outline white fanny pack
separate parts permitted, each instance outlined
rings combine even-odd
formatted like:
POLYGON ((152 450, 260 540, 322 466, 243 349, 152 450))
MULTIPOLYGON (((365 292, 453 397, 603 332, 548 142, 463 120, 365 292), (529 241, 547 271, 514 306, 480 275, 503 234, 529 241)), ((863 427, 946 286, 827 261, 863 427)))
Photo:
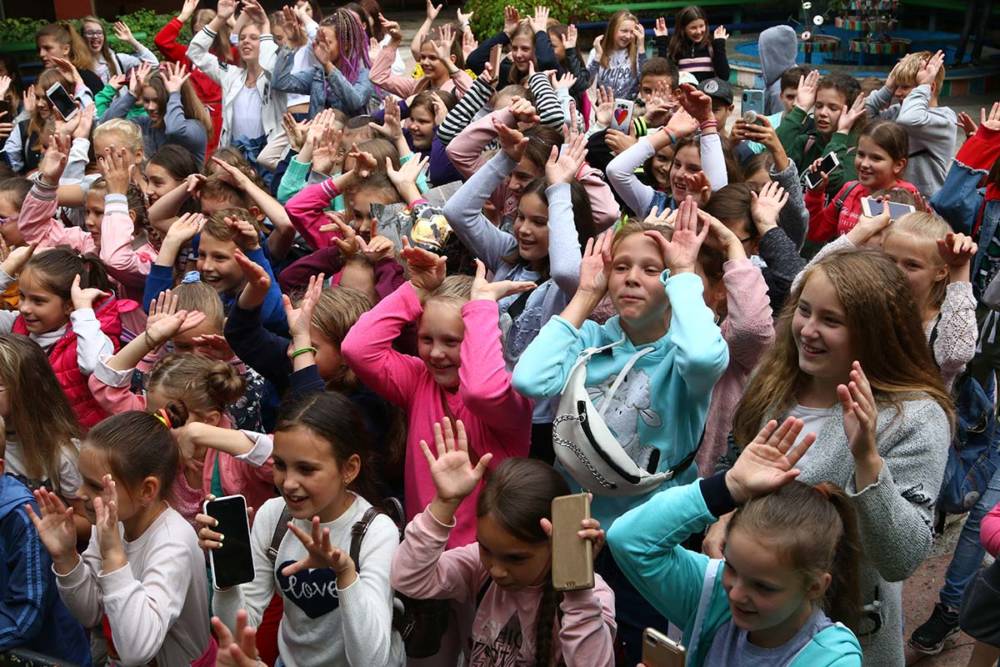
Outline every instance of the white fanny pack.
POLYGON ((581 353, 571 371, 563 390, 553 423, 553 446, 557 460, 583 488, 597 495, 616 496, 628 496, 648 493, 686 470, 694 460, 697 448, 675 466, 663 472, 656 472, 661 452, 653 447, 646 469, 640 467, 618 441, 603 419, 613 397, 637 361, 655 348, 644 348, 631 357, 614 380, 599 409, 595 408, 586 388, 587 364, 590 358, 624 342, 624 338, 620 341, 598 348, 588 348, 581 353))

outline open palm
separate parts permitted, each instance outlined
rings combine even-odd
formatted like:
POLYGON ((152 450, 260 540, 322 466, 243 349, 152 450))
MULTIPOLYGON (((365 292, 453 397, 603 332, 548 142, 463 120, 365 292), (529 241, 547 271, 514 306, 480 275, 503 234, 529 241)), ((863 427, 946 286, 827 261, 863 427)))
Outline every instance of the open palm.
POLYGON ((425 440, 421 440, 420 445, 427 460, 438 497, 447 502, 457 502, 468 496, 482 479, 493 454, 484 454, 476 465, 472 465, 469 455, 467 438, 463 422, 457 419, 454 431, 448 418, 441 423, 434 423, 434 436, 437 454, 436 459, 425 440))
POLYGON ((791 450, 804 426, 802 420, 789 417, 780 426, 773 420, 767 423, 750 444, 745 447, 733 467, 727 474, 726 482, 736 502, 745 502, 751 498, 768 494, 795 479, 800 472, 793 467, 815 440, 815 434, 807 434, 797 448, 791 450))

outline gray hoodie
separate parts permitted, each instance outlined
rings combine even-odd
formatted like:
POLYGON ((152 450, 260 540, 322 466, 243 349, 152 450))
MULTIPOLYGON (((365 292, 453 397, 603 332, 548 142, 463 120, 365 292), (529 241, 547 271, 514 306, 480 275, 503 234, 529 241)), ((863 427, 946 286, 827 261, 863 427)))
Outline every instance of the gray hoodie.
POLYGON ((796 31, 788 25, 772 26, 760 33, 758 42, 759 50, 759 55, 765 87, 765 114, 770 115, 784 110, 781 100, 780 77, 786 70, 796 65, 796 58, 798 50, 796 31))

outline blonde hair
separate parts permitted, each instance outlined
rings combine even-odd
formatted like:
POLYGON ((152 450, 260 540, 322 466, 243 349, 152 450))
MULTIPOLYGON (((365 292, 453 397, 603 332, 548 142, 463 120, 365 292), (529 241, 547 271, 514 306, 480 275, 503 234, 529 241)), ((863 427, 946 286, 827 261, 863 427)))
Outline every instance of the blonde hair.
MULTIPOLYGON (((928 51, 921 51, 908 54, 899 61, 891 73, 895 80, 896 84, 906 86, 916 86, 916 77, 922 66, 934 55, 928 51)), ((946 70, 943 65, 937 74, 934 82, 936 91, 940 93, 946 74, 946 70)))
POLYGON ((148 389, 162 391, 188 411, 204 414, 214 410, 224 413, 227 406, 242 397, 245 389, 245 381, 235 369, 227 362, 189 353, 172 353, 159 360, 150 371, 148 389))
POLYGON ((217 331, 222 332, 224 325, 224 312, 222 302, 217 292, 204 282, 194 282, 192 283, 183 283, 173 288, 172 293, 178 297, 178 309, 191 311, 196 310, 204 314, 207 322, 217 331))
POLYGON ((449 302, 454 304, 460 306, 470 300, 473 280, 473 276, 463 275, 449 275, 442 282, 427 298, 427 302, 434 301, 438 301, 449 302))
POLYGON ((92 140, 95 144, 97 139, 102 136, 112 134, 117 135, 122 141, 123 147, 127 148, 135 153, 139 153, 144 147, 141 129, 138 125, 128 120, 119 118, 115 118, 102 123, 93 130, 92 136, 92 140))
MULTIPOLYGON (((939 266, 945 264, 936 249, 936 242, 945 238, 952 230, 945 220, 933 213, 917 211, 902 216, 888 227, 883 243, 894 234, 906 234, 933 242, 933 261, 939 266)), ((931 298, 936 307, 940 307, 944 300, 948 282, 948 277, 935 283, 931 291, 931 298)))
MULTIPOLYGON (((637 25, 641 27, 641 24, 636 16, 627 10, 617 10, 610 18, 603 37, 602 46, 602 54, 599 61, 601 67, 606 69, 609 65, 611 52, 617 49, 613 46, 615 35, 622 22, 629 20, 633 21, 637 25)), ((638 45, 634 39, 629 45, 628 49, 629 55, 629 60, 633 75, 637 75, 638 45)))

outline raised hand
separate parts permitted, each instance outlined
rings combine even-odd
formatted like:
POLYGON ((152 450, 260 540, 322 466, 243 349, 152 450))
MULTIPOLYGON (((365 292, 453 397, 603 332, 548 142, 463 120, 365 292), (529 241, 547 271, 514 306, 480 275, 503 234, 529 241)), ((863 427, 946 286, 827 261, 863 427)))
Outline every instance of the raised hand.
POLYGON ((221 21, 226 21, 235 15, 236 5, 236 0, 218 0, 217 7, 217 16, 221 21))
POLYGON ((703 123, 714 119, 712 112, 712 102, 711 97, 690 84, 684 84, 680 86, 679 101, 682 107, 695 119, 700 123, 703 123))
POLYGON ((468 56, 478 48, 479 44, 478 40, 476 40, 475 35, 468 29, 462 32, 462 47, 463 59, 468 59, 468 56))
POLYGON ((664 17, 657 17, 654 28, 654 35, 657 37, 668 37, 669 33, 666 20, 664 17))
POLYGON ((300 342, 308 346, 310 338, 310 329, 315 308, 321 296, 325 281, 325 275, 321 273, 311 276, 306 290, 297 308, 293 307, 288 296, 284 294, 282 298, 291 337, 294 345, 298 346, 300 342))
POLYGON ((641 23, 636 23, 633 29, 633 33, 632 38, 637 47, 638 53, 644 53, 645 47, 645 30, 641 23))
POLYGON ((229 217, 225 217, 224 221, 227 226, 237 234, 236 240, 237 245, 249 251, 255 250, 260 247, 260 237, 256 228, 249 221, 229 217))
POLYGON ((724 26, 720 25, 715 30, 713 34, 713 39, 728 39, 729 34, 724 26))
POLYGON ((200 0, 184 0, 181 11, 177 18, 181 23, 185 23, 191 18, 198 7, 200 0))
POLYGON ((888 206, 883 206, 882 212, 876 216, 872 216, 860 215, 857 223, 846 235, 855 246, 863 246, 868 245, 870 240, 874 239, 872 246, 877 242, 878 247, 881 247, 882 232, 892 224, 888 206))
POLYGON ((398 102, 393 96, 388 95, 384 102, 384 117, 382 125, 372 122, 368 123, 372 129, 391 141, 394 141, 402 136, 401 117, 401 113, 398 102))
POLYGON ((120 531, 118 525, 116 484, 109 473, 102 478, 102 493, 93 499, 94 510, 96 516, 95 525, 97 541, 100 548, 102 559, 102 572, 107 573, 115 571, 126 564, 126 559, 120 531))
POLYGON ((614 238, 614 232, 607 231, 596 238, 588 239, 581 261, 578 291, 592 294, 599 299, 603 297, 607 290, 612 267, 612 261, 611 250, 614 238))
POLYGON ((105 149, 105 154, 98 157, 98 167, 107 184, 108 192, 114 194, 126 194, 131 180, 131 174, 133 166, 133 161, 131 153, 123 148, 116 151, 109 147, 105 149))
POLYGON ((55 57, 51 57, 50 62, 59 70, 74 81, 74 86, 77 87, 82 83, 82 78, 77 69, 68 59, 55 57))
POLYGON ((37 515, 31 505, 26 504, 24 507, 36 530, 42 543, 51 556, 57 573, 66 574, 74 568, 79 558, 76 552, 76 532, 74 522, 74 509, 66 505, 57 495, 44 488, 33 491, 33 494, 42 516, 37 515))
POLYGON ((240 295, 238 303, 241 308, 248 310, 254 309, 262 305, 270 289, 272 282, 271 277, 263 267, 247 257, 243 252, 238 249, 234 254, 234 259, 242 270, 245 280, 245 285, 240 295))
POLYGON ((256 646, 256 628, 248 624, 248 613, 242 609, 237 612, 235 637, 218 617, 212 617, 211 624, 219 646, 216 662, 216 667, 260 667, 260 662, 256 646))
POLYGON ((578 135, 568 144, 564 144, 560 155, 560 148, 556 146, 552 147, 548 161, 545 167, 545 173, 547 181, 551 185, 559 183, 568 183, 574 180, 585 162, 587 154, 586 141, 582 135, 578 135))
POLYGON ((800 76, 799 83, 797 89, 795 106, 806 112, 810 111, 814 106, 817 93, 820 74, 818 70, 814 69, 804 76, 800 76))
MULTIPOLYGON (((588 540, 593 543, 593 555, 596 556, 603 547, 606 539, 605 532, 600 526, 599 519, 591 518, 581 520, 580 529, 577 534, 581 539, 588 540)), ((540 525, 544 533, 551 539, 553 531, 553 527, 551 521, 546 518, 540 518, 540 525)))
POLYGON ((758 193, 751 191, 751 212, 753 220, 758 229, 765 228, 761 234, 777 225, 778 218, 789 197, 788 193, 775 181, 770 181, 758 193))
POLYGON ((550 11, 548 7, 544 6, 536 6, 531 21, 532 27, 535 33, 542 32, 546 32, 547 28, 550 11))
POLYGON ((28 244, 10 249, 5 242, 0 236, 0 269, 8 275, 12 277, 18 276, 32 256, 36 246, 33 244, 28 244))
POLYGON ((392 43, 398 46, 398 45, 402 40, 402 34, 399 22, 387 20, 385 16, 379 13, 379 19, 384 32, 389 35, 392 43))
POLYGON ((734 500, 741 505, 753 498, 771 493, 792 481, 799 475, 800 471, 794 467, 815 440, 816 435, 811 433, 804 436, 800 444, 792 449, 804 425, 802 420, 789 417, 779 426, 777 421, 772 420, 767 423, 752 442, 745 447, 733 467, 726 474, 726 484, 734 500))
POLYGON ((981 120, 980 125, 992 131, 1000 131, 1000 102, 995 102, 992 106, 988 116, 985 108, 981 108, 981 120))
POLYGON ((356 145, 348 152, 348 157, 355 159, 355 165, 352 171, 360 178, 367 178, 377 167, 377 163, 374 157, 371 153, 359 151, 356 145))
POLYGON ((695 199, 696 204, 703 206, 709 201, 711 194, 711 187, 707 177, 703 171, 693 173, 685 173, 683 176, 687 192, 691 194, 695 199))
POLYGON ((182 63, 167 62, 163 65, 164 81, 164 85, 168 94, 179 93, 184 83, 187 81, 191 74, 188 70, 186 65, 182 63))
POLYGON ((361 254, 373 265, 393 255, 395 251, 395 247, 392 241, 386 237, 382 236, 374 236, 368 241, 361 237, 358 238, 361 254))
POLYGON ((78 273, 74 278, 71 288, 71 300, 75 311, 76 310, 92 308, 95 301, 110 296, 109 293, 96 288, 81 288, 80 283, 82 278, 78 273))
POLYGON ((142 98, 142 89, 149 74, 152 68, 150 64, 146 62, 141 62, 140 64, 132 68, 129 73, 129 92, 137 99, 142 98))
POLYGON ((949 232, 944 239, 937 241, 938 251, 943 261, 949 269, 952 282, 969 280, 969 267, 978 250, 978 246, 970 237, 960 233, 953 233, 949 232))
POLYGON ((165 237, 164 242, 171 241, 180 246, 188 242, 201 232, 206 220, 205 216, 199 213, 186 213, 172 223, 165 237))
POLYGON ((810 188, 812 190, 824 192, 828 186, 829 180, 829 173, 820 171, 820 165, 822 164, 823 158, 818 158, 809 166, 809 171, 814 174, 819 174, 820 179, 815 188, 810 188))
POLYGON ((958 113, 958 124, 962 129, 967 139, 970 137, 978 130, 978 126, 970 115, 963 111, 958 113))
POLYGON ((155 319, 151 318, 147 321, 146 334, 146 339, 152 349, 157 349, 168 340, 180 334, 194 329, 204 322, 205 318, 204 312, 196 311, 179 310, 155 319))
POLYGON ((698 210, 699 221, 709 226, 709 235, 704 243, 725 253, 727 260, 737 260, 746 258, 746 253, 743 244, 737 235, 723 223, 713 216, 702 210, 698 210))
POLYGON ((558 75, 554 72, 550 74, 550 80, 554 89, 564 88, 570 90, 577 80, 573 74, 568 71, 560 75, 558 75))
POLYGON ((866 113, 865 105, 866 95, 859 93, 850 108, 842 112, 838 122, 838 132, 849 133, 858 119, 866 113))
POLYGON ((56 132, 51 137, 38 167, 39 173, 43 182, 51 186, 57 186, 66 166, 71 146, 71 137, 56 132))
MULTIPOLYGON (((843 422, 851 453, 855 461, 856 469, 860 467, 871 469, 876 461, 880 461, 876 439, 878 410, 871 386, 859 362, 854 360, 848 384, 837 385, 837 393, 842 405, 844 413, 843 422)), ((859 490, 869 484, 858 484, 859 490)))
POLYGON ((432 41, 438 58, 445 64, 451 63, 451 54, 456 35, 454 28, 451 24, 445 24, 438 29, 438 39, 432 41))
POLYGON ((593 42, 593 48, 596 59, 600 60, 603 54, 603 34, 596 37, 593 42))
POLYGON ((567 27, 566 34, 562 41, 565 49, 577 48, 578 30, 575 24, 569 24, 567 27))
POLYGON ((615 129, 610 129, 605 132, 605 143, 612 153, 616 155, 622 152, 636 143, 637 139, 632 135, 623 133, 615 129))
POLYGON ((508 110, 513 116, 516 122, 520 125, 534 125, 540 123, 540 118, 534 105, 526 99, 520 98, 516 98, 508 108, 508 110))
POLYGON ((529 281, 516 281, 508 280, 489 282, 486 278, 486 268, 484 263, 476 258, 476 274, 471 290, 470 300, 479 300, 498 301, 507 296, 532 290, 536 287, 536 283, 529 281))
POLYGON ((698 227, 698 207, 689 194, 680 205, 674 226, 674 230, 669 241, 660 231, 651 230, 643 233, 659 245, 662 254, 665 266, 674 274, 685 272, 694 272, 697 264, 698 252, 709 231, 709 225, 703 224, 699 232, 698 227))
POLYGON ((130 44, 135 44, 137 41, 128 25, 121 21, 118 21, 113 24, 113 30, 117 39, 130 44))
MULTIPOLYGON (((96 111, 96 107, 94 103, 89 103, 82 107, 80 112, 75 115, 73 120, 76 122, 76 126, 71 133, 73 139, 90 139, 91 131, 93 124, 96 111)), ((57 130, 61 133, 65 132, 62 130, 58 130, 59 126, 59 121, 56 122, 57 130)))
POLYGON ((287 577, 308 569, 328 568, 334 570, 338 578, 353 578, 356 571, 354 562, 347 553, 331 544, 329 528, 320 528, 320 520, 318 516, 313 516, 311 524, 311 532, 307 533, 290 521, 288 525, 289 529, 300 541, 308 553, 306 557, 285 567, 282 571, 283 575, 287 577))
POLYGON ((432 0, 426 0, 426 16, 427 20, 433 22, 437 17, 443 6, 443 4, 435 5, 433 4, 432 0))
POLYGON ((409 281, 418 293, 422 300, 437 288, 443 281, 446 275, 446 263, 447 257, 442 257, 421 248, 411 246, 407 237, 402 239, 403 247, 401 255, 406 262, 409 272, 409 281))
POLYGON ((504 31, 509 35, 513 33, 517 28, 520 22, 520 16, 517 9, 507 4, 504 9, 504 31))
POLYGON ((612 114, 615 102, 615 96, 612 88, 608 87, 598 87, 596 88, 597 94, 597 103, 595 107, 596 120, 599 125, 606 127, 610 126, 612 118, 612 114))
POLYGON ((211 159, 212 164, 216 167, 216 175, 234 187, 242 189, 246 187, 250 180, 246 173, 237 167, 217 157, 213 156, 211 159))
POLYGON ((519 130, 508 127, 496 118, 493 118, 493 124, 498 136, 498 139, 501 149, 510 159, 516 163, 522 159, 528 144, 528 138, 519 130))
POLYGON ((464 14, 460 6, 456 11, 457 20, 460 26, 467 26, 471 22, 474 12, 470 11, 464 14))
POLYGON ((698 130, 699 123, 687 110, 682 108, 674 112, 666 125, 666 129, 678 139, 691 135, 698 130))
POLYGON ((420 440, 420 446, 429 467, 436 491, 436 500, 449 505, 456 506, 466 497, 473 492, 484 476, 493 455, 489 453, 484 454, 474 466, 471 461, 468 450, 468 442, 463 422, 457 419, 453 430, 450 418, 445 418, 442 423, 434 423, 434 437, 436 452, 436 458, 425 440, 420 440))
POLYGON ((939 50, 936 53, 924 62, 918 71, 915 78, 917 86, 924 85, 933 86, 940 71, 944 64, 945 56, 943 51, 939 50))
POLYGON ((289 112, 285 112, 282 118, 282 125, 288 137, 290 145, 293 151, 300 152, 304 147, 308 129, 312 126, 315 121, 307 121, 299 122, 289 112))
POLYGON ((390 158, 386 157, 386 173, 392 183, 400 190, 408 186, 416 187, 416 183, 420 174, 429 164, 430 158, 417 153, 412 156, 409 160, 401 165, 398 171, 393 166, 390 158))

